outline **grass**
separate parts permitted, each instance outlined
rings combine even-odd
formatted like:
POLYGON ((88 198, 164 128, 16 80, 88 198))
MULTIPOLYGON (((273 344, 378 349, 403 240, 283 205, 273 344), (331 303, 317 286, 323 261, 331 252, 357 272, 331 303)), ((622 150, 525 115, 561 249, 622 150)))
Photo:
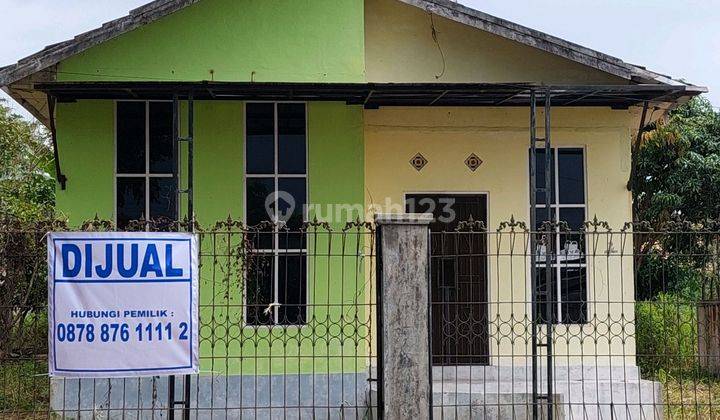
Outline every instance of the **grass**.
POLYGON ((26 419, 43 417, 47 416, 49 405, 50 382, 47 373, 47 358, 18 359, 11 359, 3 361, 0 365, 0 417, 12 419, 26 419))
POLYGON ((720 419, 720 378, 712 378, 690 379, 663 378, 661 381, 664 393, 665 409, 665 419, 720 419))

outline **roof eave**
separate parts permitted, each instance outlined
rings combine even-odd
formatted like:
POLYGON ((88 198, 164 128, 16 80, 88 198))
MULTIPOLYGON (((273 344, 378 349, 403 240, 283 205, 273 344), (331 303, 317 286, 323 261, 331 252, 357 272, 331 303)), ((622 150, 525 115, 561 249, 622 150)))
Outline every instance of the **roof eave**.
POLYGON ((156 0, 132 10, 127 15, 105 23, 101 27, 86 32, 76 36, 72 39, 47 46, 42 50, 20 60, 16 63, 0 68, 0 86, 7 86, 17 81, 48 68, 71 56, 82 52, 94 46, 161 18, 200 1, 201 0, 156 0))

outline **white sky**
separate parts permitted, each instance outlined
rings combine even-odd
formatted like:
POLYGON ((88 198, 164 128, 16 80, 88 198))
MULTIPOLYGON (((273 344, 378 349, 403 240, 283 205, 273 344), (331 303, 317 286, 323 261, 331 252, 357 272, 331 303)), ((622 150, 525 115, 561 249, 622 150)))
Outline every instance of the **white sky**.
MULTIPOLYGON (((484 12, 522 24, 646 67, 652 70, 711 88, 709 96, 715 106, 720 107, 720 0, 462 0, 463 3, 484 12)), ((125 14, 131 9, 150 0, 0 0, 0 65, 10 64, 41 49, 46 45, 61 41, 125 14)), ((19 113, 22 108, 14 104, 19 113)))

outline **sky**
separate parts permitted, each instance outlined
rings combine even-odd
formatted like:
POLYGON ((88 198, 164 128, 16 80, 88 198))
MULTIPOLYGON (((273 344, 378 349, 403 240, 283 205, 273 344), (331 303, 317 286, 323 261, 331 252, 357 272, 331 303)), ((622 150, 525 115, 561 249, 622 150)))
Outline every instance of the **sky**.
MULTIPOLYGON (((539 30, 648 68, 710 89, 709 97, 715 107, 720 107, 720 0, 461 0, 464 4, 487 13, 539 30)), ((40 50, 46 45, 65 40, 85 31, 99 27, 102 23, 124 15, 131 9, 150 0, 0 0, 0 65, 15 63, 19 59, 40 50)), ((24 116, 31 117, 18 105, 13 103, 14 108, 24 116)))

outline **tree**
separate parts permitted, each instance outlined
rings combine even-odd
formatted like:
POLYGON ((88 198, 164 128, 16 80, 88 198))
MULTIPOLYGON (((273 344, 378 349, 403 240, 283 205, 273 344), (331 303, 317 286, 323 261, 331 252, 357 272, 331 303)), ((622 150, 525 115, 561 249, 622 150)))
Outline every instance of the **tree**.
POLYGON ((714 110, 707 99, 698 97, 672 111, 666 121, 658 123, 640 137, 640 143, 635 145, 635 167, 631 181, 636 220, 647 221, 656 230, 676 219, 692 223, 677 226, 683 232, 643 233, 634 235, 637 299, 652 299, 662 293, 671 293, 689 301, 718 297, 717 271, 708 266, 709 259, 718 252, 717 224, 707 222, 720 218, 720 114, 714 110), (694 224, 702 224, 705 228, 694 232, 686 231, 694 224))
POLYGON ((714 111, 709 101, 702 97, 697 97, 671 112, 667 122, 656 125, 655 129, 644 133, 637 148, 635 173, 631 183, 633 190, 633 198, 636 202, 636 219, 660 224, 675 216, 685 220, 696 221, 720 216, 720 113, 714 111))
POLYGON ((0 216, 30 220, 52 216, 54 203, 54 180, 52 176, 53 155, 48 131, 37 122, 28 121, 16 114, 5 104, 4 100, 0 100, 0 216))
POLYGON ((46 298, 46 249, 44 242, 46 232, 54 227, 52 220, 54 213, 54 180, 51 175, 53 160, 53 155, 48 132, 36 122, 29 121, 13 113, 4 102, 0 100, 0 359, 30 346, 28 342, 32 330, 38 329, 38 319, 43 317, 46 298))

